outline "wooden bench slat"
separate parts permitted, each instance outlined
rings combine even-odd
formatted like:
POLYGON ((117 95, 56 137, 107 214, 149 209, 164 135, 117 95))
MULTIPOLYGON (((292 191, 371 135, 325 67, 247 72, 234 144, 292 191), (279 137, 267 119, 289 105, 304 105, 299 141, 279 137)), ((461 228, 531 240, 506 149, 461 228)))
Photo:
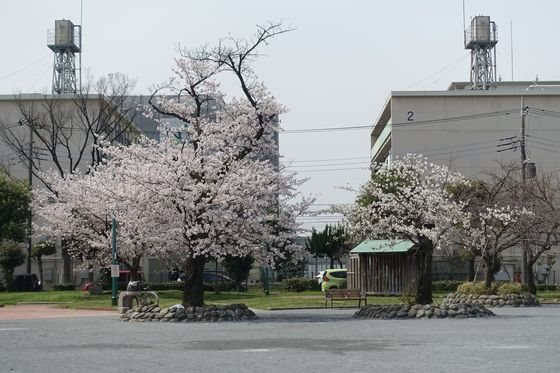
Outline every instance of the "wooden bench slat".
POLYGON ((361 302, 363 299, 366 306, 367 304, 367 298, 366 293, 360 290, 350 289, 334 289, 330 290, 326 290, 325 295, 325 303, 324 308, 326 308, 329 298, 331 302, 331 308, 333 308, 333 300, 358 300, 359 302, 358 306, 361 307, 361 302))

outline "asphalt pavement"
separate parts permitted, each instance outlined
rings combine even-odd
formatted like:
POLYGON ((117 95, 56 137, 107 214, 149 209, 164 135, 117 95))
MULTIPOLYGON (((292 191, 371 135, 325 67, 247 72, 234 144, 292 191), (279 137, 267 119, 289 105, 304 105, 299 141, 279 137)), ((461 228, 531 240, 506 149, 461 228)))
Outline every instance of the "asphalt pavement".
POLYGON ((438 372, 558 372, 560 344, 560 306, 544 306, 537 308, 494 308, 497 317, 485 319, 352 320, 355 309, 271 311, 256 311, 261 319, 255 322, 192 323, 124 323, 114 316, 13 320, 0 320, 0 372, 7 372, 200 372, 341 372, 438 372))

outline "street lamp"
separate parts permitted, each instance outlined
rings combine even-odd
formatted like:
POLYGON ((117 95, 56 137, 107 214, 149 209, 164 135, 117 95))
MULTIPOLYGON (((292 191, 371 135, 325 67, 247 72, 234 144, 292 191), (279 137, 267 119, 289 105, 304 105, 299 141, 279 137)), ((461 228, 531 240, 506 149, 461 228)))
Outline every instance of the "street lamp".
POLYGON ((111 300, 112 306, 117 306, 117 291, 119 272, 119 266, 117 262, 116 245, 116 220, 114 214, 112 216, 112 263, 111 267, 112 289, 112 295, 111 300))

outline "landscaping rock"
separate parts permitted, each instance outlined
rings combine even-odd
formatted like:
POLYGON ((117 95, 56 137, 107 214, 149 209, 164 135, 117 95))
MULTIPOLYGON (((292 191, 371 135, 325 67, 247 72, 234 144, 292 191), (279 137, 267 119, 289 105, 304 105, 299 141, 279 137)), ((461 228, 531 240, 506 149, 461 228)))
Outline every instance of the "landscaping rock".
POLYGON ((532 307, 539 306, 539 302, 534 295, 528 293, 520 294, 490 295, 462 294, 454 293, 449 293, 442 301, 442 305, 455 306, 467 303, 473 305, 483 305, 486 307, 517 307, 521 306, 528 307, 532 307))
POLYGON ((185 309, 182 305, 175 305, 169 308, 160 308, 156 306, 135 306, 120 316, 123 321, 152 322, 196 322, 205 321, 209 322, 254 320, 259 318, 246 305, 242 304, 234 304, 230 305, 201 307, 190 307, 185 309))
POLYGON ((479 318, 493 316, 493 312, 487 309, 482 305, 462 302, 460 308, 457 304, 445 305, 444 304, 438 305, 434 304, 428 305, 415 305, 411 306, 405 305, 369 305, 362 308, 354 314, 353 318, 367 318, 398 319, 404 318, 413 319, 425 319, 429 318, 433 319, 446 318, 479 318))

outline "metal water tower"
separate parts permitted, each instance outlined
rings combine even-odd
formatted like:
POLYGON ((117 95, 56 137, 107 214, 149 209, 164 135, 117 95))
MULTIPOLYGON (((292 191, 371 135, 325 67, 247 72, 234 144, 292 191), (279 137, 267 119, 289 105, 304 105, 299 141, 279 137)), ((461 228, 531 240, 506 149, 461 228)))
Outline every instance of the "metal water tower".
POLYGON ((496 51, 494 47, 497 43, 497 27, 495 23, 491 21, 489 16, 476 16, 471 20, 471 24, 464 34, 464 39, 465 49, 471 49, 471 62, 470 81, 472 84, 472 89, 478 89, 485 90, 494 87, 496 82, 496 51))
POLYGON ((81 25, 75 25, 69 20, 55 20, 55 29, 47 30, 47 45, 54 53, 53 73, 52 84, 52 92, 55 94, 69 94, 78 92, 81 88, 81 82, 77 73, 81 68, 80 59, 76 60, 76 54, 81 54, 81 25))

